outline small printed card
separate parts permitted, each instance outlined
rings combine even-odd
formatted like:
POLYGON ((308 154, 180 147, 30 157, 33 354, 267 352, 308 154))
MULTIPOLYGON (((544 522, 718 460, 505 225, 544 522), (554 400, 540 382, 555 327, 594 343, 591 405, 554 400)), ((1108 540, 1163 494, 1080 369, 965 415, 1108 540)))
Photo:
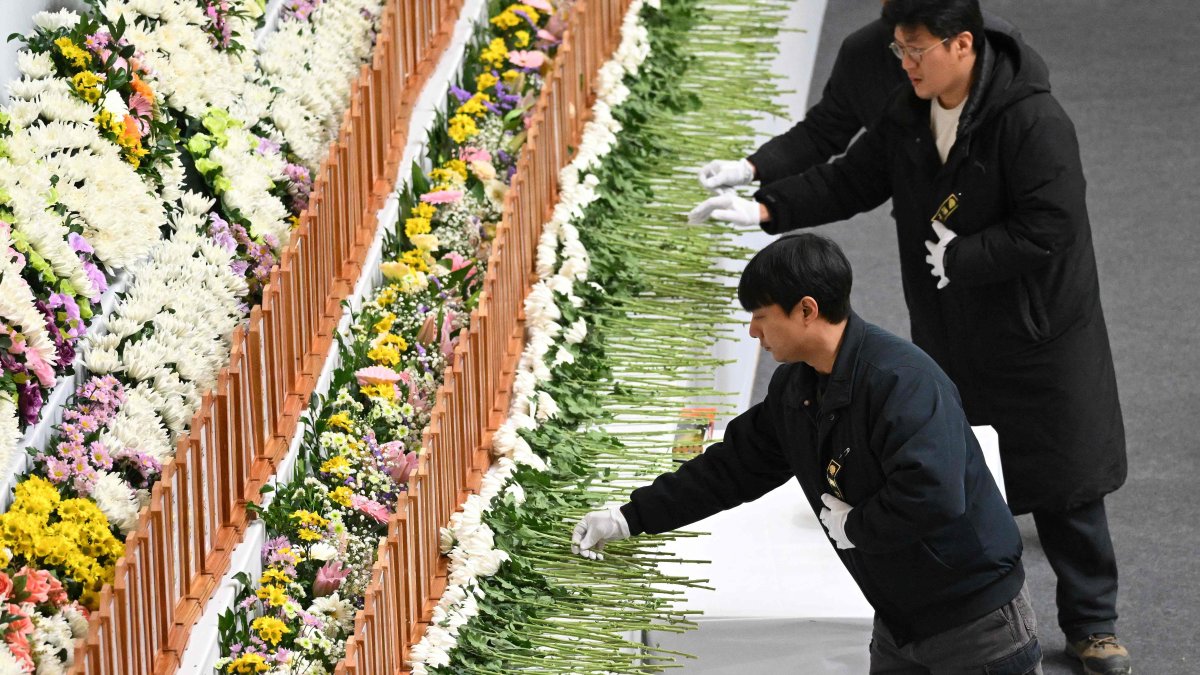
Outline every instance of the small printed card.
POLYGON ((686 460, 703 452, 706 441, 712 437, 717 409, 712 407, 688 407, 681 411, 673 446, 672 451, 676 459, 686 460))

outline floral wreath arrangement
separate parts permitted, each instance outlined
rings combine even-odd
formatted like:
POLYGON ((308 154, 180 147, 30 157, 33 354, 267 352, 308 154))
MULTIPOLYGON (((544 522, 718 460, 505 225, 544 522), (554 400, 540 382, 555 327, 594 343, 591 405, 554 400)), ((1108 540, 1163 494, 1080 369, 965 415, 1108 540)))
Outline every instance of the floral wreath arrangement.
POLYGON ((257 580, 241 575, 244 588, 237 605, 220 619, 223 658, 217 663, 219 673, 281 672, 330 673, 342 657, 377 556, 378 542, 421 451, 420 444, 441 378, 477 299, 491 240, 524 135, 524 120, 541 87, 543 67, 560 39, 562 25, 547 2, 507 3, 496 16, 521 17, 522 27, 493 20, 468 49, 461 85, 451 88, 445 124, 435 125, 428 141, 429 174, 415 167, 407 190, 400 197, 400 221, 384 242, 383 284, 354 318, 348 338, 344 339, 329 401, 314 404, 314 425, 303 446, 295 480, 277 489, 261 516, 270 537, 261 554, 263 573, 257 580))
MULTIPOLYGON (((40 12, 17 60, 23 79, 11 84, 12 102, 0 110, 0 465, 6 466, 24 427, 37 423, 49 389, 68 385, 75 365, 88 367, 46 448, 29 448, 30 472, 16 487, 16 502, 0 518, 0 606, 22 595, 5 594, 4 580, 49 575, 68 597, 62 602, 25 601, 0 619, 0 673, 61 672, 74 657, 62 619, 76 631, 106 582, 163 466, 173 458, 174 443, 229 356, 229 336, 255 303, 294 218, 305 208, 313 171, 288 146, 271 114, 274 80, 258 66, 251 46, 263 12, 259 0, 91 0, 92 12, 40 12), (121 269, 128 273, 111 312, 98 323, 99 300, 121 269)), ((303 22, 305 40, 344 46, 327 65, 348 80, 372 51, 381 0, 323 0, 305 15, 283 16, 284 25, 303 22)), ((349 99, 311 105, 320 124, 334 130, 349 99)), ((313 102, 326 94, 319 88, 292 87, 293 95, 313 102)))
POLYGON ((411 653, 412 673, 606 672, 647 673, 674 667, 676 653, 628 640, 628 633, 688 630, 690 612, 676 608, 682 587, 700 583, 661 572, 659 563, 673 560, 663 545, 683 532, 610 543, 602 560, 586 560, 570 552, 570 531, 580 517, 672 467, 671 449, 682 406, 718 393, 700 385, 721 362, 709 356, 711 343, 727 329, 733 290, 712 260, 742 257, 750 253, 731 244, 734 229, 720 223, 686 224, 681 215, 696 198, 694 171, 708 156, 742 153, 754 135, 746 111, 775 111, 773 78, 762 61, 739 56, 772 50, 784 5, 762 1, 750 20, 744 9, 701 0, 633 0, 622 26, 622 45, 601 70, 593 114, 570 164, 560 172, 560 200, 542 234, 537 253, 538 282, 525 301, 528 341, 518 366, 510 415, 494 437, 495 465, 442 533, 442 550, 449 558, 449 584, 426 631, 411 653), (747 110, 728 110, 734 91, 747 110))

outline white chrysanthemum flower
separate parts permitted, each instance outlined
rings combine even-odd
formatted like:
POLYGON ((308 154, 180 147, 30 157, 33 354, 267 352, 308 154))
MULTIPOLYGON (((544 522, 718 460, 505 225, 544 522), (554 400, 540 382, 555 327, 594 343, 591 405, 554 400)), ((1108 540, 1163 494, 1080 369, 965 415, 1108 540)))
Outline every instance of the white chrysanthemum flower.
POLYGON ((544 391, 539 391, 537 397, 537 413, 535 417, 542 423, 557 416, 559 412, 559 408, 556 402, 548 392, 544 391))
POLYGON ((185 212, 194 215, 203 216, 209 213, 215 204, 215 200, 200 193, 189 190, 181 194, 180 204, 185 212))
POLYGON ((123 119, 125 115, 129 114, 129 109, 119 91, 109 89, 102 101, 102 108, 110 113, 119 119, 123 119))
POLYGON ((7 470, 14 450, 21 439, 20 425, 18 417, 18 411, 16 403, 8 393, 0 391, 0 470, 7 470))
POLYGON ((79 22, 80 16, 76 13, 63 8, 56 12, 38 12, 33 17, 33 21, 36 26, 50 32, 54 32, 63 29, 69 29, 74 27, 79 22))
POLYGON ((518 506, 524 503, 526 499, 526 495, 523 487, 519 484, 515 482, 511 482, 506 491, 513 496, 515 502, 518 506))
POLYGON ((309 558, 320 561, 327 561, 331 560, 339 555, 338 549, 330 544, 323 542, 318 542, 309 548, 309 558))
POLYGON ((77 639, 86 636, 89 629, 89 623, 87 618, 76 606, 72 604, 62 607, 61 612, 68 622, 73 638, 77 639))
POLYGON ((124 534, 133 530, 137 523, 138 513, 138 503, 137 496, 129 485, 116 474, 111 472, 103 472, 97 480, 92 491, 91 497, 110 522, 124 534))
POLYGON ((563 364, 569 364, 574 363, 575 357, 569 350, 564 347, 560 347, 557 351, 551 366, 557 366, 563 364))
POLYGON ((583 318, 579 318, 570 325, 564 334, 565 341, 569 344, 579 344, 586 338, 588 330, 587 323, 583 318))
POLYGON ((50 54, 23 50, 17 53, 17 65, 19 70, 25 78, 34 79, 46 78, 53 75, 55 68, 50 54))

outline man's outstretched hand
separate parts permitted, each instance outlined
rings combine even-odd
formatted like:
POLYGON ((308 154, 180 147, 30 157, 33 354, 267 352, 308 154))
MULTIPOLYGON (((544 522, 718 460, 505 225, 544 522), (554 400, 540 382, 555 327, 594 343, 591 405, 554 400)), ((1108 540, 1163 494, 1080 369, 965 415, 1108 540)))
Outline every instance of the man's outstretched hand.
POLYGON ((627 522, 618 507, 614 506, 607 509, 594 511, 584 516, 575 526, 572 537, 572 552, 588 559, 597 560, 603 559, 602 552, 605 544, 612 541, 617 541, 630 537, 630 532, 627 522))

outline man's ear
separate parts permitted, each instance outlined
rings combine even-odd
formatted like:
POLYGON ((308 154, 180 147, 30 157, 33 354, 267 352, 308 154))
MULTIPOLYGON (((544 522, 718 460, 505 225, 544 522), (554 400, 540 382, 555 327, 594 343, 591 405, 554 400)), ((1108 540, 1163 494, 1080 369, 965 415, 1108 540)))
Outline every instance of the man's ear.
POLYGON ((819 314, 819 306, 816 300, 810 296, 805 296, 800 300, 800 304, 802 311, 802 315, 805 320, 808 321, 815 319, 819 314))

